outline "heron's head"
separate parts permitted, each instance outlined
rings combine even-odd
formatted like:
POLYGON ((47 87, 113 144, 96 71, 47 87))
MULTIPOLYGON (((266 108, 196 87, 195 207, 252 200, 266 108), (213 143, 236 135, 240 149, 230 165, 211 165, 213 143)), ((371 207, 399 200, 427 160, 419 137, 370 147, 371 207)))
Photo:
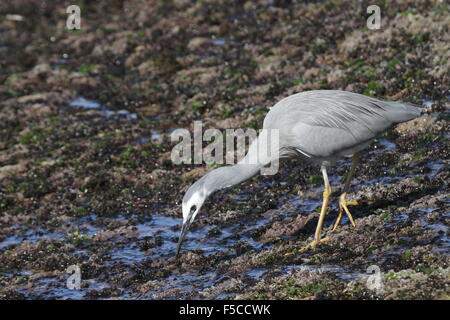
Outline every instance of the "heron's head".
POLYGON ((184 239, 191 224, 194 220, 201 208, 209 193, 204 189, 204 179, 200 179, 191 186, 186 193, 184 197, 182 202, 183 222, 177 248, 176 254, 178 255, 181 248, 181 245, 184 239))

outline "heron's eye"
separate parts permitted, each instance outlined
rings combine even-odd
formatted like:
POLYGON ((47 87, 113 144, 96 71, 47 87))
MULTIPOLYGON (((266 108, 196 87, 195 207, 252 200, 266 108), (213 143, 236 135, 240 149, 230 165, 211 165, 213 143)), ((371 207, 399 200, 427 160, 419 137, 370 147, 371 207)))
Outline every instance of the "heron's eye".
POLYGON ((197 208, 196 205, 193 205, 190 210, 190 213, 193 214, 197 208))

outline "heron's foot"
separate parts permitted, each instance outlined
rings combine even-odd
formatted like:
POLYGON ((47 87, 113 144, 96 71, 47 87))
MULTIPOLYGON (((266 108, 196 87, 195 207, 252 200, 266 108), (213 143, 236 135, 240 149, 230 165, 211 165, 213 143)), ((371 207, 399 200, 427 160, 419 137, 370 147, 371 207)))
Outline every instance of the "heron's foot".
POLYGON ((300 252, 303 252, 309 249, 313 249, 319 244, 325 242, 326 242, 330 239, 327 237, 326 237, 319 240, 314 240, 306 246, 301 249, 300 252))
POLYGON ((352 225, 355 227, 356 225, 352 216, 348 208, 348 206, 353 206, 358 205, 358 202, 354 201, 347 201, 346 198, 346 193, 344 193, 340 196, 339 201, 339 210, 338 217, 333 227, 332 231, 335 231, 336 229, 340 224, 342 218, 343 212, 344 210, 347 215, 352 225))
POLYGON ((328 241, 329 239, 330 238, 326 237, 319 240, 314 240, 306 246, 298 250, 295 250, 291 252, 285 253, 284 256, 288 256, 293 255, 304 252, 309 249, 313 249, 320 243, 328 241))

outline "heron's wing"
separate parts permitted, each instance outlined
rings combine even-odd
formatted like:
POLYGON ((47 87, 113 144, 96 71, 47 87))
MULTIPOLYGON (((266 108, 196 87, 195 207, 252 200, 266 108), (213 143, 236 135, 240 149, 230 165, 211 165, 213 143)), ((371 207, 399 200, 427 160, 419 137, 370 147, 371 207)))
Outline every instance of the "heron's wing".
POLYGON ((349 92, 334 90, 319 90, 305 92, 293 95, 282 100, 272 108, 265 120, 263 127, 280 128, 287 143, 296 144, 303 152, 317 156, 328 156, 340 151, 363 143, 373 138, 394 124, 412 119, 420 115, 420 108, 401 102, 386 102, 362 95, 349 92))

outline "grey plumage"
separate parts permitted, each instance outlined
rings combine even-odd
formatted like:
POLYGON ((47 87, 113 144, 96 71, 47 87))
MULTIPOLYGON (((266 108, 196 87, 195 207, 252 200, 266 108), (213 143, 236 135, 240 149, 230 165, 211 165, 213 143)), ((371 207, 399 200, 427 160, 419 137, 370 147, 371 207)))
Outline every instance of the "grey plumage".
MULTIPOLYGON (((265 117, 263 129, 279 129, 280 158, 293 157, 299 156, 304 159, 326 165, 344 157, 353 155, 368 146, 371 140, 381 133, 395 124, 418 117, 421 112, 420 108, 412 104, 401 102, 388 102, 354 93, 336 90, 315 90, 295 94, 285 98, 274 105, 265 117)), ((233 166, 219 168, 210 172, 193 184, 186 193, 183 199, 183 226, 178 245, 177 254, 188 229, 207 197, 212 193, 222 188, 229 187, 251 178, 267 163, 279 159, 266 159, 256 164, 245 164, 245 160, 233 166)), ((244 160, 255 156, 255 140, 250 147, 244 160)), ((323 168, 325 184, 329 183, 324 166, 323 168)))
POLYGON ((394 124, 412 119, 420 115, 420 108, 410 104, 399 102, 387 102, 355 93, 335 90, 315 90, 292 95, 280 101, 269 111, 264 121, 264 128, 276 128, 280 130, 280 145, 284 148, 296 148, 307 157, 317 161, 338 159, 345 155, 346 150, 352 151, 352 147, 357 147, 371 140, 394 124))

